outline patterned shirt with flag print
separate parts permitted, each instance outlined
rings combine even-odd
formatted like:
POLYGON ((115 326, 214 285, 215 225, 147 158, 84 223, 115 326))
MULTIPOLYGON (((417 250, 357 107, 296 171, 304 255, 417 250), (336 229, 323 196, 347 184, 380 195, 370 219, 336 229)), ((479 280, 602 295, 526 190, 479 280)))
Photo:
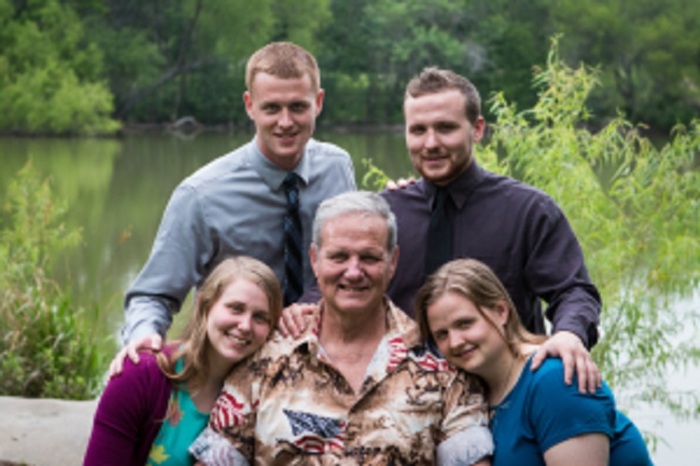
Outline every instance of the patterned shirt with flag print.
POLYGON ((229 377, 213 411, 209 425, 190 449, 203 464, 256 464, 383 465, 394 464, 435 465, 438 457, 449 458, 457 464, 470 464, 493 451, 481 386, 477 381, 451 369, 443 359, 427 350, 420 341, 417 325, 393 304, 386 302, 388 329, 369 366, 360 393, 355 394, 346 380, 325 356, 317 338, 321 314, 314 316, 315 322, 300 339, 282 338, 278 333, 247 363, 240 364, 229 377))

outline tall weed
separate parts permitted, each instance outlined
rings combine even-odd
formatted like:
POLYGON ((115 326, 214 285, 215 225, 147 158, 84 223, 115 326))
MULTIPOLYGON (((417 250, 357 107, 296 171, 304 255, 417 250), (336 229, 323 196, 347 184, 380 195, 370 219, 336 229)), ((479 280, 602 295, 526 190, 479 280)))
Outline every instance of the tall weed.
POLYGON ((68 230, 61 221, 66 209, 54 200, 48 180, 41 181, 29 162, 19 173, 19 177, 8 185, 7 202, 3 207, 2 226, 0 230, 0 264, 4 264, 0 272, 0 395, 73 399, 88 399, 96 394, 104 362, 104 351, 86 324, 90 319, 81 318, 85 310, 75 305, 68 292, 60 287, 48 274, 52 258, 57 257, 62 250, 77 245, 81 237, 79 230, 68 230))

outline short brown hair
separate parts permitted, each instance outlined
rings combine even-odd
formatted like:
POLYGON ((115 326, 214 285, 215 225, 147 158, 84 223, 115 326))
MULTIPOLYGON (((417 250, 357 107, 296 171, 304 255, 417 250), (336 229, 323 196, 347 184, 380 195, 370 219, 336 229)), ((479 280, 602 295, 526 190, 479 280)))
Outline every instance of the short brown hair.
POLYGON ((481 99, 478 91, 474 85, 466 78, 450 70, 433 67, 429 67, 423 69, 420 73, 410 80, 406 88, 404 101, 410 98, 415 98, 448 90, 457 90, 465 96, 465 114, 469 122, 474 126, 481 115, 481 99))
POLYGON ((530 343, 539 344, 546 340, 544 336, 532 334, 523 326, 516 309, 505 287, 492 270, 486 265, 476 259, 456 259, 440 267, 434 274, 429 277, 418 293, 416 301, 416 317, 422 337, 426 341, 433 341, 427 317, 427 308, 448 292, 459 294, 474 304, 478 311, 492 326, 496 326, 492 318, 486 314, 485 309, 493 309, 499 302, 503 302, 507 306, 509 313, 504 330, 503 337, 510 351, 515 355, 519 354, 517 347, 518 343, 530 343))
POLYGON ((291 42, 273 42, 263 47, 254 53, 247 62, 245 78, 248 91, 252 90, 252 83, 257 73, 266 73, 281 79, 293 79, 302 78, 305 74, 310 77, 313 89, 316 91, 320 89, 320 71, 316 59, 305 49, 291 42))

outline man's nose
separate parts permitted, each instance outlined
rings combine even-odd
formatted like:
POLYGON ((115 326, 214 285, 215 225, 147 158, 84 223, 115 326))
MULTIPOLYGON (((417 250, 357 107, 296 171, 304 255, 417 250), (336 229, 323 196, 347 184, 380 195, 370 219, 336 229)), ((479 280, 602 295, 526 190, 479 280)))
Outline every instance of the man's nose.
POLYGON ((433 129, 429 129, 426 133, 425 146, 428 149, 432 149, 437 147, 438 145, 437 135, 433 129))
POLYGON ((347 261, 346 276, 353 277, 357 277, 362 275, 362 271, 360 259, 356 257, 352 257, 347 261))
POLYGON ((292 120, 289 109, 283 108, 280 113, 279 119, 278 123, 280 126, 287 127, 292 125, 292 120))

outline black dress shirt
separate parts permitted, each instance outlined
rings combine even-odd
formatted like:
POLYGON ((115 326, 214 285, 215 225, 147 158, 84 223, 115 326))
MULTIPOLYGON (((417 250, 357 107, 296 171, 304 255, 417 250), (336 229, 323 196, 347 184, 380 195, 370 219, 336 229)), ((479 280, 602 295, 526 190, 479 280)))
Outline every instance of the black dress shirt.
MULTIPOLYGON (((588 276, 581 248, 567 219, 551 197, 533 187, 513 179, 486 171, 474 161, 465 172, 447 187, 453 200, 447 213, 452 217, 453 233, 453 253, 455 258, 472 258, 480 260, 492 268, 508 290, 526 328, 534 333, 545 334, 546 330, 541 300, 547 303, 546 316, 552 325, 552 332, 567 330, 578 334, 586 346, 591 348, 598 340, 597 327, 601 310, 600 295, 588 276)), ((400 255, 395 274, 387 291, 392 300, 409 315, 413 316, 416 293, 424 281, 424 265, 427 230, 430 218, 432 201, 436 187, 423 179, 404 189, 382 192, 397 218, 400 255)))

